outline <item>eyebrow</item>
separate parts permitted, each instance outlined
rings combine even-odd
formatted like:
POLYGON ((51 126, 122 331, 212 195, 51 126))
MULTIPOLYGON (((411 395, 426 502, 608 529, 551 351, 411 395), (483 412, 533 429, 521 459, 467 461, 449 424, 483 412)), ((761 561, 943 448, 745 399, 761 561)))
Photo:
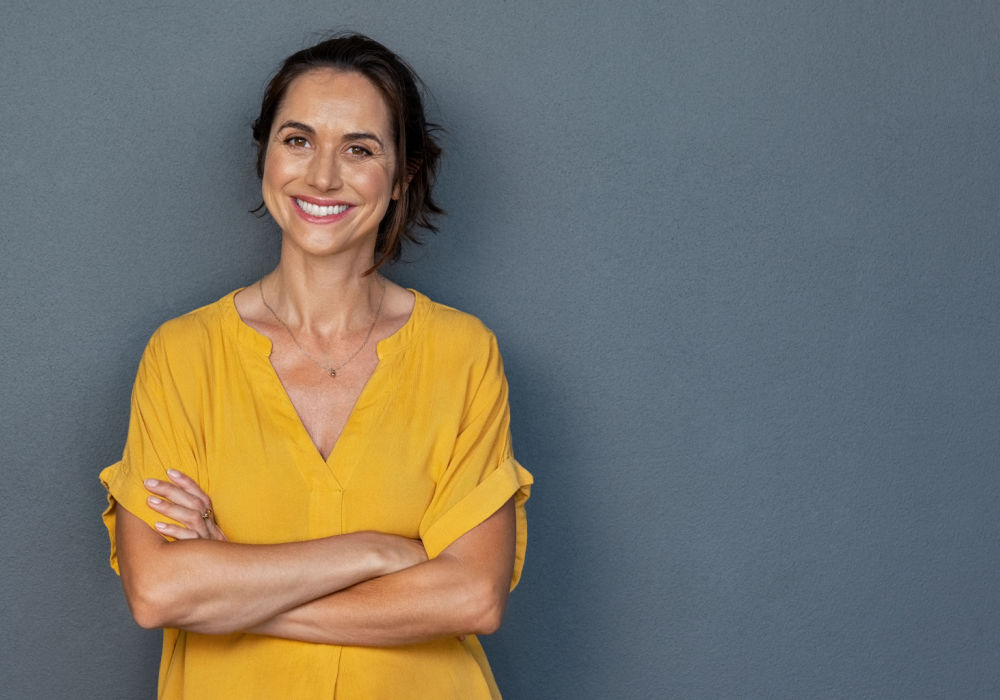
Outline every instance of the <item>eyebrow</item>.
POLYGON ((372 133, 366 132, 352 132, 344 135, 344 140, 371 140, 377 143, 379 146, 384 148, 384 145, 379 137, 372 133))
POLYGON ((315 130, 309 125, 299 122, 290 120, 283 123, 279 126, 278 131, 281 131, 289 128, 304 131, 310 134, 315 134, 315 130))
MULTIPOLYGON (((375 134, 368 132, 351 132, 343 135, 343 140, 370 140, 376 142, 380 147, 385 148, 382 140, 375 134)), ((312 135, 316 133, 314 128, 304 123, 296 121, 290 120, 279 125, 278 132, 288 129, 294 129, 302 131, 312 135)))

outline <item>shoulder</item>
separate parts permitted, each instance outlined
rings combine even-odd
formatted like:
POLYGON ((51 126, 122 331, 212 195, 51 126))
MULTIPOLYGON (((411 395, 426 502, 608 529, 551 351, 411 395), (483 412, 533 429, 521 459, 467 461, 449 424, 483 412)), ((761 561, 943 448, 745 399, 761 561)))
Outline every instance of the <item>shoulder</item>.
POLYGON ((422 295, 418 295, 418 304, 424 306, 423 321, 427 331, 436 337, 445 337, 449 342, 462 341, 475 345, 488 344, 495 341, 494 333, 479 318, 472 314, 432 300, 422 295))
POLYGON ((462 390, 458 393, 476 392, 477 387, 488 386, 496 387, 495 391, 502 391, 506 381, 497 339, 493 331, 474 315, 418 295, 415 311, 420 314, 414 346, 416 351, 411 361, 418 366, 442 388, 450 387, 449 391, 454 391, 456 386, 462 390))
POLYGON ((496 335, 478 317, 472 314, 432 300, 418 293, 416 311, 420 314, 418 340, 436 352, 444 352, 457 358, 464 357, 472 361, 498 353, 496 335))
POLYGON ((172 362, 183 362, 189 365, 199 356, 210 355, 223 346, 228 327, 232 325, 230 316, 236 312, 232 301, 235 291, 216 301, 164 322, 154 332, 149 341, 144 354, 144 361, 172 362))
POLYGON ((232 299, 235 294, 235 290, 216 301, 197 308, 165 322, 154 332, 154 337, 158 337, 166 341, 183 340, 191 339, 217 331, 223 323, 226 314, 227 306, 232 306, 232 299))

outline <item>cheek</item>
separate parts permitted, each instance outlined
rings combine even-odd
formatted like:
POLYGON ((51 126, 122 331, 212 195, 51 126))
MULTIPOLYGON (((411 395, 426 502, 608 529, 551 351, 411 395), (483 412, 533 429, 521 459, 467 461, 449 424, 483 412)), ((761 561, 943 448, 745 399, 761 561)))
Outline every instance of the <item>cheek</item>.
POLYGON ((264 164, 261 182, 261 191, 263 203, 273 218, 278 216, 283 197, 281 193, 282 185, 285 179, 279 158, 275 158, 273 154, 269 154, 264 164))
POLYGON ((280 192, 282 188, 295 175, 291 171, 292 164, 278 152, 270 152, 264 163, 261 185, 264 196, 267 202, 269 193, 276 197, 280 192))
POLYGON ((359 175, 359 184, 363 183, 364 188, 374 196, 378 196, 378 198, 387 200, 395 198, 395 191, 392 170, 382 167, 377 168, 373 168, 359 175))
POLYGON ((280 180, 287 167, 280 154, 272 152, 268 154, 265 160, 263 170, 262 181, 266 183, 272 183, 280 180))

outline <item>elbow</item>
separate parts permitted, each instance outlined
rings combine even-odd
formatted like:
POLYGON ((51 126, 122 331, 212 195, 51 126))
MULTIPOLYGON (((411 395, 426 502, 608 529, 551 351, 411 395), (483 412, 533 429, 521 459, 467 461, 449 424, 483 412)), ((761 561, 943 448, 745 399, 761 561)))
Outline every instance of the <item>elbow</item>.
POLYGON ((509 592, 505 587, 500 587, 491 582, 483 585, 474 597, 473 603, 470 607, 470 615, 468 621, 468 627, 472 634, 487 635, 495 633, 501 627, 508 598, 509 592))
POLYGON ((227 634, 241 630, 236 621, 228 619, 224 623, 210 618, 211 608, 204 604, 199 604, 190 600, 191 596, 185 594, 183 587, 175 584, 133 581, 125 587, 126 599, 134 621, 143 629, 178 628, 205 634, 227 634))
POLYGON ((139 582, 131 582, 131 585, 125 585, 125 593, 127 602, 134 621, 141 627, 145 629, 155 629, 169 626, 168 611, 172 608, 165 600, 165 594, 155 586, 144 585, 139 582))
POLYGON ((132 605, 130 607, 134 621, 141 627, 148 630, 157 629, 161 628, 165 626, 161 620, 160 616, 153 610, 143 607, 132 605))
POLYGON ((134 621, 141 627, 145 629, 156 629, 166 626, 166 622, 163 618, 162 612, 154 605, 147 601, 142 601, 131 598, 127 598, 130 610, 134 621))
POLYGON ((131 567, 123 567, 121 579, 124 593, 133 618, 138 625, 145 629, 153 629, 179 626, 177 617, 182 608, 179 588, 166 577, 159 575, 155 568, 131 567))
POLYGON ((474 633, 478 635, 489 635, 498 631, 502 623, 504 612, 503 608, 493 608, 480 616, 479 621, 474 633))

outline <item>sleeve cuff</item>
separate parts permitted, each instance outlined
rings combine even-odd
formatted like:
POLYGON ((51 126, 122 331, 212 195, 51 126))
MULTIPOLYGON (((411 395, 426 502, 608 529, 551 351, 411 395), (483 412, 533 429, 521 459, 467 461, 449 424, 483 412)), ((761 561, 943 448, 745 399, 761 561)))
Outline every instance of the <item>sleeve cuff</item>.
POLYGON ((143 520, 152 527, 158 515, 147 507, 146 500, 148 494, 141 482, 136 482, 131 476, 124 462, 120 461, 105 468, 100 474, 99 479, 107 491, 108 506, 103 513, 102 518, 110 539, 110 564, 113 570, 120 575, 117 557, 116 529, 117 507, 122 507, 143 520))
POLYGON ((516 517, 515 563, 511 584, 512 590, 519 580, 524 562, 527 537, 527 525, 524 505, 529 496, 534 477, 510 456, 506 461, 427 529, 421 537, 429 557, 434 558, 461 536, 481 523, 503 506, 510 498, 514 496, 516 517))

